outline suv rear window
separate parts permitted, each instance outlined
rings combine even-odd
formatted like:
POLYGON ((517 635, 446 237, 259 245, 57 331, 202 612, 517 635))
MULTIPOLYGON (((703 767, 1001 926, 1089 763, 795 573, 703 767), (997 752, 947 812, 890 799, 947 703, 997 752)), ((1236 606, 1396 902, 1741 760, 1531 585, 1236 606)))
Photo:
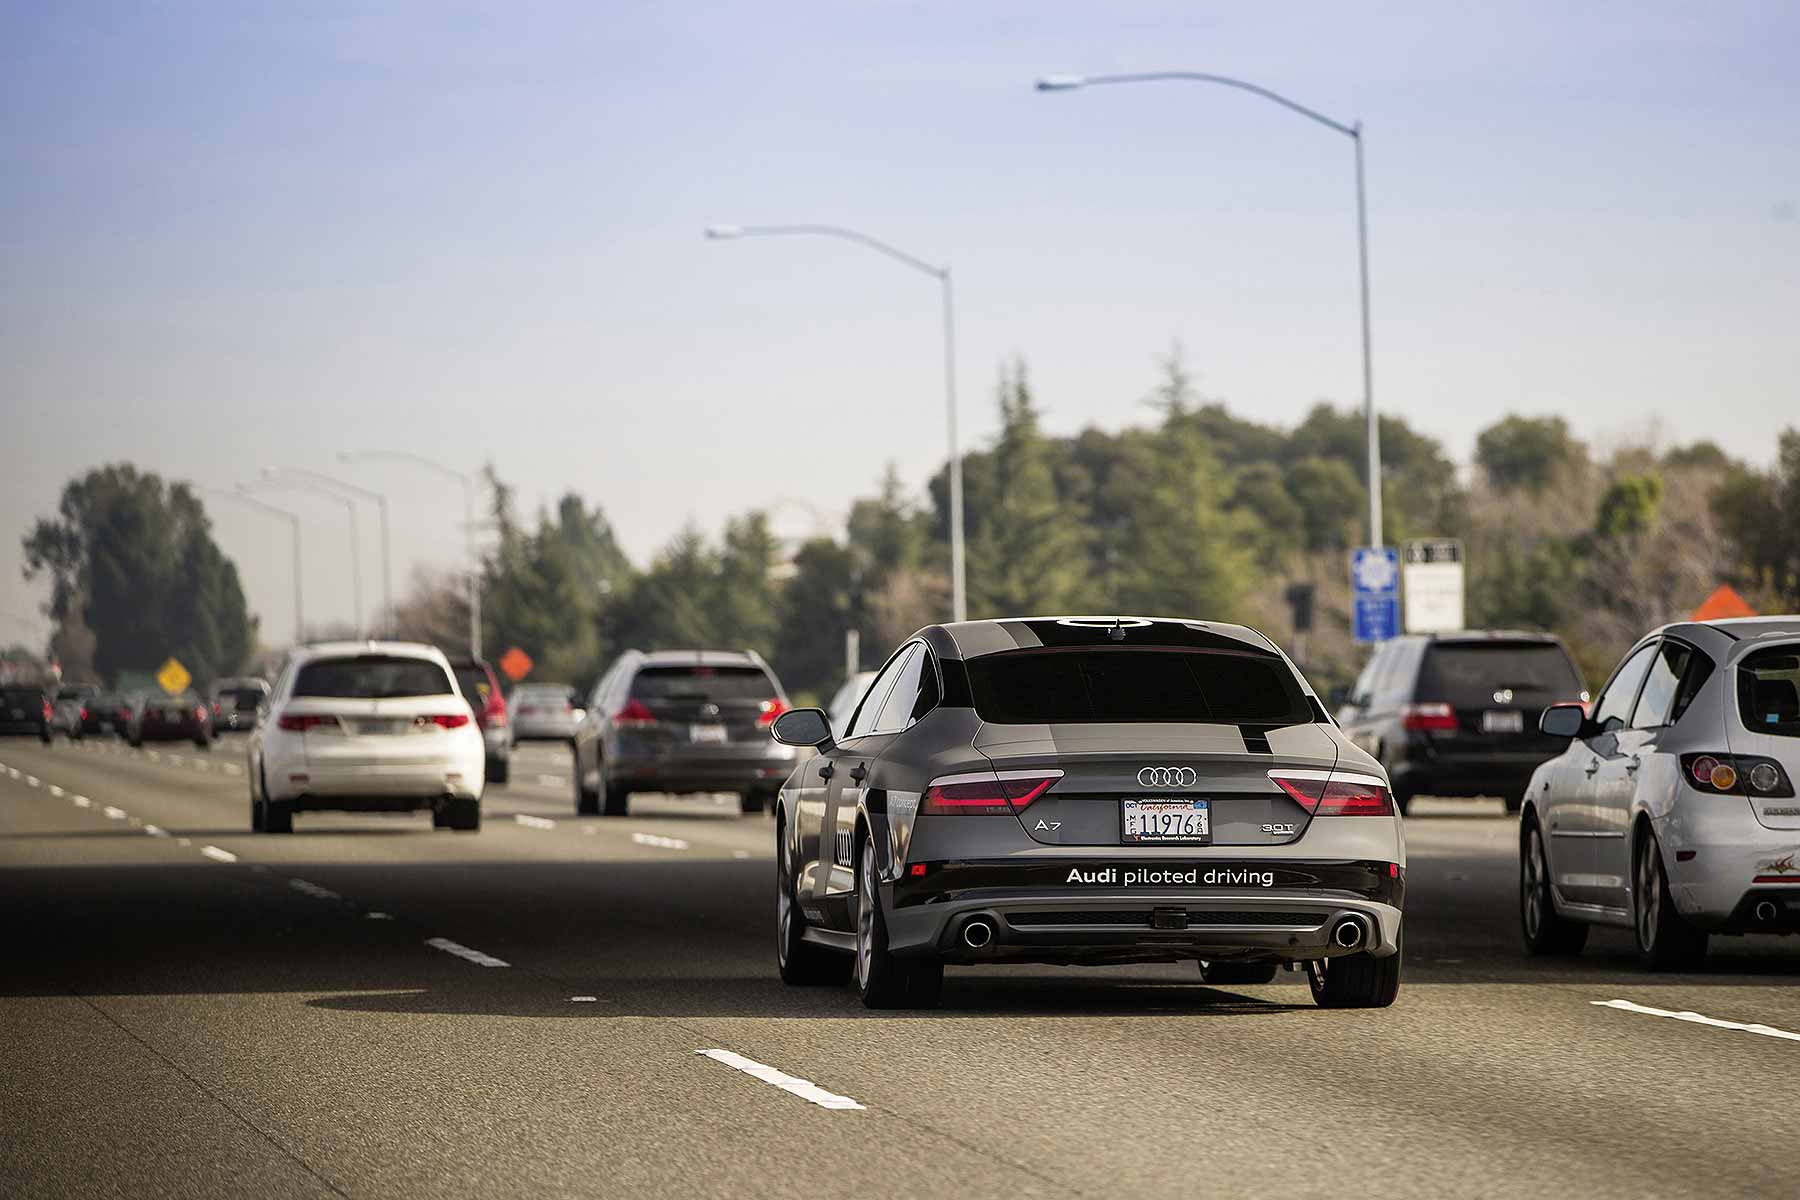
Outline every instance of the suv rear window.
POLYGON ((974 658, 967 662, 975 709, 982 720, 1004 724, 1128 722, 1168 722, 1300 724, 1313 721, 1311 709, 1291 671, 1275 657, 1244 652, 1121 648, 1117 649, 1035 650, 1008 652, 974 658))
POLYGON ((640 670, 632 681, 630 694, 634 698, 646 700, 692 699, 699 700, 766 700, 779 696, 774 682, 761 668, 754 666, 696 666, 648 666, 640 670))
POLYGON ((1800 646, 1791 645, 1758 650, 1746 656, 1738 665, 1738 698, 1740 717, 1745 727, 1753 732, 1779 736, 1800 737, 1800 646))
POLYGON ((293 689, 294 697, 323 697, 357 699, 385 699, 452 694, 453 689, 445 670, 434 662, 415 658, 378 655, 366 655, 349 658, 322 659, 307 663, 299 669, 293 689))
POLYGON ((0 691, 0 698, 6 703, 17 706, 27 705, 36 707, 40 707, 46 697, 40 689, 32 688, 9 687, 0 691))
POLYGON ((1519 702, 1532 705, 1581 699, 1585 687, 1562 645, 1552 642, 1484 641, 1480 642, 1434 642, 1427 649, 1420 672, 1417 700, 1449 702, 1454 707, 1494 706, 1496 691, 1511 690, 1519 702))

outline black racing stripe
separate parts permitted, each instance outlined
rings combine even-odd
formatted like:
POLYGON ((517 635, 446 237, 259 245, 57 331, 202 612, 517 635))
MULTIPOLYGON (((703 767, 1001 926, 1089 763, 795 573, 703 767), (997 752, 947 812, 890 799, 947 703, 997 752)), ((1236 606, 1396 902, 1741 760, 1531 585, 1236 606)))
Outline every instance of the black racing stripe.
POLYGON ((1275 726, 1264 726, 1242 725, 1240 729, 1247 752, 1255 754, 1273 754, 1267 736, 1267 731, 1275 726))

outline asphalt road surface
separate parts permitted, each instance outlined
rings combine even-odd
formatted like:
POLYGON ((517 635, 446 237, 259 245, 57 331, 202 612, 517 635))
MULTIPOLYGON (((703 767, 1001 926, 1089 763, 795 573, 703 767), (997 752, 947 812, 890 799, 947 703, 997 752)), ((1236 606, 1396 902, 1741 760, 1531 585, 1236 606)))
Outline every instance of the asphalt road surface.
POLYGON ((1624 932, 1601 932, 1578 961, 1529 963, 1516 946, 1514 830, 1496 802, 1423 802, 1411 821, 1406 973, 1399 1003, 1384 1012, 1318 1011, 1295 973, 1268 987, 1206 988, 1191 967, 951 969, 938 1012, 871 1014, 845 989, 787 989, 773 972, 771 823, 722 798, 635 798, 628 819, 576 818, 562 747, 523 750, 510 786, 490 789, 479 835, 434 832, 422 817, 300 816, 293 837, 250 836, 241 742, 140 751, 97 738, 80 745, 0 741, 0 1196, 204 1197, 917 1196, 1792 1196, 1800 1194, 1800 941, 1724 940, 1699 976, 1642 973, 1624 932), (1756 1027, 1729 1028, 1606 1002, 1756 1027))

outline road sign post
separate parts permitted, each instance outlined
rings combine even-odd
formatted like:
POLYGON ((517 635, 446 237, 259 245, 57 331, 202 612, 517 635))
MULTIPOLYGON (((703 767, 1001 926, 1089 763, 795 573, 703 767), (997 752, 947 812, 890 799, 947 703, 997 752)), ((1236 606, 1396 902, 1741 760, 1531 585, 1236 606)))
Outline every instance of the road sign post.
POLYGON ((1407 633, 1428 633, 1456 631, 1465 628, 1464 605, 1464 563, 1461 543, 1453 539, 1424 539, 1405 542, 1403 547, 1404 627, 1407 633))
POLYGON ((1398 551, 1391 547, 1363 547, 1354 550, 1351 557, 1353 637, 1359 643, 1379 642, 1398 636, 1400 623, 1398 551))

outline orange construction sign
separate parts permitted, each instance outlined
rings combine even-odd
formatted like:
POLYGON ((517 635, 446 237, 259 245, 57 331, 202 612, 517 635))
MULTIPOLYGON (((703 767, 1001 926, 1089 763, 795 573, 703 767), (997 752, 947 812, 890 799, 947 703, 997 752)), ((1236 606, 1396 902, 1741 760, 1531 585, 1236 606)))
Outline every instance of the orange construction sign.
POLYGON ((515 646, 506 651, 499 660, 498 665, 503 673, 515 683, 525 677, 531 670, 534 664, 532 658, 523 650, 515 646))
POLYGON ((1757 616, 1756 610, 1750 607, 1738 592, 1729 585, 1721 585, 1689 616, 1692 621, 1703 621, 1757 616))

